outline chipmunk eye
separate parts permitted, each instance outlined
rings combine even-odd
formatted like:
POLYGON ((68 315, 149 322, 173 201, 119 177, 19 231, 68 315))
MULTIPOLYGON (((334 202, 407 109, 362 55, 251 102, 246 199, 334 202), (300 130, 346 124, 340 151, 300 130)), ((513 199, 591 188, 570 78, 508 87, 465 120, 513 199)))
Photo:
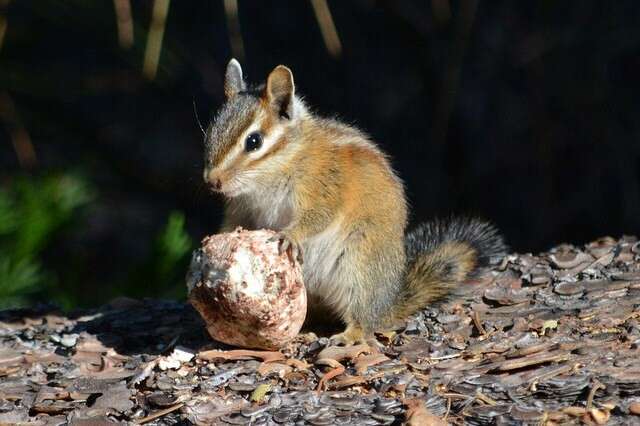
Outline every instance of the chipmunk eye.
POLYGON ((245 151, 247 152, 251 152, 256 150, 260 148, 262 144, 263 141, 261 133, 255 132, 253 133, 252 133, 248 136, 247 137, 245 141, 245 151))

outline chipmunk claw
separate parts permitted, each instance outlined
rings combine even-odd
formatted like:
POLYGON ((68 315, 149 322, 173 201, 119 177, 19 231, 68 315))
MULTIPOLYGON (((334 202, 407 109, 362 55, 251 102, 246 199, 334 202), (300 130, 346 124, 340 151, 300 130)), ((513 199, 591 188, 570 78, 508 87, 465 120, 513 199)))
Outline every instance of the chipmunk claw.
POLYGON ((359 339, 355 339, 343 332, 343 333, 334 334, 329 338, 330 346, 351 346, 363 343, 365 343, 364 340, 359 339))
POLYGON ((360 327, 354 326, 348 326, 344 332, 333 335, 329 338, 330 344, 333 346, 350 346, 359 344, 363 344, 367 343, 365 335, 360 327))
POLYGON ((284 232, 280 232, 269 240, 271 242, 278 242, 278 252, 281 256, 285 252, 292 263, 296 259, 301 265, 303 262, 303 256, 302 247, 300 243, 299 243, 288 234, 284 232))

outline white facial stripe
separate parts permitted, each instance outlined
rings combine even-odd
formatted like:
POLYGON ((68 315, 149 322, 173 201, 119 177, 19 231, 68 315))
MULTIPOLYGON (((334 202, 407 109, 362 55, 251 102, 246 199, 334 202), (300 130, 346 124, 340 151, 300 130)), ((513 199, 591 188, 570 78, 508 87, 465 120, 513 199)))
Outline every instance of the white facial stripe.
POLYGON ((245 147, 245 141, 248 135, 252 133, 260 130, 262 121, 261 116, 251 124, 240 136, 236 142, 235 146, 231 149, 219 167, 224 170, 231 164, 235 161, 238 156, 243 155, 245 147))

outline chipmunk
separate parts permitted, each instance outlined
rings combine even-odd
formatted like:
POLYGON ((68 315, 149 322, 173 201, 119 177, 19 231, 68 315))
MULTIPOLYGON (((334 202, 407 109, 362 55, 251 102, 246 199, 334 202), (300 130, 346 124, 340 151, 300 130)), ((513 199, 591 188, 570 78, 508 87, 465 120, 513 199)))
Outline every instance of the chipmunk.
POLYGON ((403 185, 380 148, 358 129, 335 120, 322 118, 311 112, 296 92, 292 71, 282 64, 272 70, 264 85, 253 87, 246 86, 240 64, 233 58, 226 68, 224 87, 226 101, 208 127, 205 138, 205 156, 204 179, 213 191, 223 194, 227 200, 221 232, 228 232, 239 226, 248 229, 268 228, 276 231, 279 248, 302 261, 303 275, 310 305, 321 304, 328 308, 346 324, 345 331, 332 337, 331 342, 348 345, 365 341, 377 330, 389 327, 432 303, 444 298, 464 281, 481 277, 490 265, 505 254, 506 249, 501 237, 493 226, 475 219, 453 219, 423 224, 405 235, 408 208, 403 185))

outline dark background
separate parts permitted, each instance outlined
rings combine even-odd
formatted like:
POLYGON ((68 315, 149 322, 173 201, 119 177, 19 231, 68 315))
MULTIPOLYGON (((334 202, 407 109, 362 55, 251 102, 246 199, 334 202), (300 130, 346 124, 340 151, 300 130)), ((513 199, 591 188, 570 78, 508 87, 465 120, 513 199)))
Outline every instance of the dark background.
POLYGON ((208 194, 201 183, 202 137, 194 113, 194 105, 204 125, 223 100, 222 86, 224 67, 232 54, 239 57, 247 80, 259 83, 276 64, 286 64, 293 70, 298 90, 320 114, 335 115, 366 130, 390 155, 408 190, 414 222, 449 213, 475 213, 496 222, 515 251, 539 251, 561 242, 583 243, 603 235, 640 234, 640 136, 639 132, 640 8, 636 1, 392 1, 329 1, 329 6, 341 47, 337 52, 324 42, 319 21, 309 1, 239 1, 238 30, 222 1, 171 1, 168 13, 157 75, 151 80, 142 71, 154 1, 131 2, 134 36, 131 48, 120 45, 113 1, 71 1, 17 1, 0 3, 7 28, 0 51, 0 186, 21 201, 15 186, 29 181, 35 188, 52 176, 74 175, 90 189, 91 197, 55 229, 31 258, 41 272, 39 286, 15 303, 51 298, 67 306, 95 304, 119 294, 163 296, 184 293, 182 278, 189 251, 205 234, 215 232, 220 219, 220 201, 208 194), (181 251, 170 272, 159 278, 155 266, 163 262, 158 237, 171 212, 183 218, 190 240, 188 250, 181 251), (154 280, 163 281, 160 292, 154 280))

